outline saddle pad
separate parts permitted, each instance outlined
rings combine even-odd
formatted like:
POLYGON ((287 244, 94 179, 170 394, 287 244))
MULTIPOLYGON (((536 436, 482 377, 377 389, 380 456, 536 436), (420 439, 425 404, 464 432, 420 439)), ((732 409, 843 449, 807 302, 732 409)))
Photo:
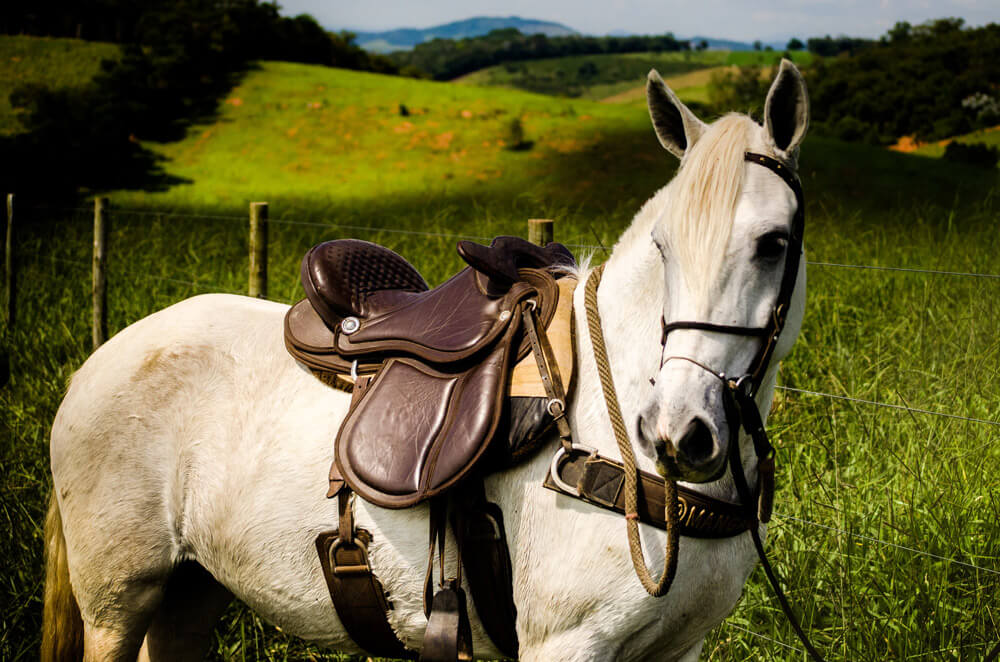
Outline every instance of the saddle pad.
MULTIPOLYGON (((558 302, 554 315, 545 330, 566 393, 571 393, 574 366, 573 296, 578 280, 568 276, 555 281, 558 288, 558 302)), ((513 370, 509 393, 510 397, 535 397, 548 398, 534 355, 530 353, 518 361, 513 370)))
POLYGON ((503 409, 501 400, 505 395, 514 326, 510 325, 505 336, 494 345, 488 356, 464 371, 437 370, 418 360, 406 357, 390 358, 385 362, 352 408, 341 427, 335 446, 335 462, 346 483, 365 500, 385 508, 405 508, 443 492, 469 472, 489 446, 503 409))

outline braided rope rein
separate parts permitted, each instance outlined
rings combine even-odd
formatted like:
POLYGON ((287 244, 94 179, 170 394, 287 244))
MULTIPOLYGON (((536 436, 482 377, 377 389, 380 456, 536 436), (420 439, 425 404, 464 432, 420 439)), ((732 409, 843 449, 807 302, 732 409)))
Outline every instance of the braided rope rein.
POLYGON ((639 533, 638 498, 638 474, 635 457, 620 408, 610 368, 597 301, 597 291, 606 263, 594 269, 589 276, 585 287, 584 300, 589 333, 607 410, 624 464, 626 526, 631 559, 636 573, 645 590, 653 597, 661 597, 668 592, 676 573, 679 530, 676 484, 673 480, 665 479, 665 500, 666 544, 664 568, 658 580, 654 580, 645 562, 639 533))

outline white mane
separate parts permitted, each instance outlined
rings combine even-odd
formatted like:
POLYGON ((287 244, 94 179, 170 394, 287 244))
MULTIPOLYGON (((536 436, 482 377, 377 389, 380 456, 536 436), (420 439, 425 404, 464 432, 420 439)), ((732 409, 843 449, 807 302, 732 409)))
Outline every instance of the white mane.
POLYGON ((622 235, 616 247, 635 246, 637 242, 649 242, 651 232, 658 226, 666 229, 666 235, 659 238, 670 242, 671 253, 680 263, 682 273, 694 282, 687 283, 694 293, 711 281, 722 263, 732 230, 735 208, 742 190, 746 164, 744 153, 752 146, 754 129, 761 129, 749 116, 733 113, 724 116, 707 127, 706 131, 684 156, 679 170, 671 182, 645 204, 631 225, 622 235))
POLYGON ((751 130, 758 127, 748 116, 730 113, 709 126, 708 130, 687 153, 670 187, 671 203, 664 211, 664 220, 668 233, 665 239, 671 242, 672 254, 677 258, 683 274, 692 281, 687 284, 692 291, 697 291, 701 285, 712 281, 715 274, 721 266, 732 229, 736 203, 741 193, 746 163, 744 155, 749 146, 751 130))

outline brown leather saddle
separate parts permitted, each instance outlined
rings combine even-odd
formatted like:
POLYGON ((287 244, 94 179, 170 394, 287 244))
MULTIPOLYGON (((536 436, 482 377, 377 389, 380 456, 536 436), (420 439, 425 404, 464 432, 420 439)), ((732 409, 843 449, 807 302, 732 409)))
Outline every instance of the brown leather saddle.
MULTIPOLYGON (((575 263, 568 249, 553 242, 544 248, 515 237, 498 237, 489 247, 465 241, 458 243, 458 254, 470 265, 433 290, 406 260, 385 247, 358 240, 333 240, 314 247, 303 257, 301 275, 307 298, 294 305, 284 318, 287 351, 327 383, 352 392, 352 404, 336 439, 328 496, 339 495, 340 529, 320 536, 317 545, 334 603, 347 630, 362 648, 381 656, 412 657, 392 633, 384 614, 389 604, 367 561, 368 532, 354 528, 350 505, 350 491, 383 508, 405 508, 431 499, 431 553, 443 544, 449 509, 473 597, 488 633, 504 654, 517 655, 509 561, 501 510, 485 500, 481 476, 507 465, 556 425, 568 432, 562 413, 566 402, 559 371, 545 334, 560 302, 560 287, 556 279, 575 263), (514 365, 531 357, 537 365, 547 397, 509 398, 509 388, 514 365), (448 507, 447 493, 461 494, 448 507)), ((442 560, 440 592, 432 596, 430 567, 424 605, 430 619, 421 659, 464 659, 472 653, 460 568, 446 580, 442 560)))

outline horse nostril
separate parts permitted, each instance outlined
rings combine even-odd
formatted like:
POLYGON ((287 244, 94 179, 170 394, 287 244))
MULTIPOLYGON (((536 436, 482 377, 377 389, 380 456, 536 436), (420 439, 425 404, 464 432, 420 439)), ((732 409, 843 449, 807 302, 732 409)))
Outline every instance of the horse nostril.
POLYGON ((678 453, 690 464, 694 466, 706 463, 714 456, 715 446, 714 439, 710 429, 700 418, 694 418, 683 437, 677 444, 678 453))
POLYGON ((658 439, 648 416, 645 412, 640 414, 637 420, 637 437, 640 447, 647 452, 657 455, 662 451, 663 441, 658 439))

